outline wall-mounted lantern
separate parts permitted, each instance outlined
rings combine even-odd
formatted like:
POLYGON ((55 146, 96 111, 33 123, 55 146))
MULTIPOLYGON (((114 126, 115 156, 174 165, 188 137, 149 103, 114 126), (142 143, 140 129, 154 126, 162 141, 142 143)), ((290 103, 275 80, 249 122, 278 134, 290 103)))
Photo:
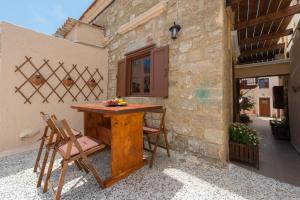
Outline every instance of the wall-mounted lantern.
POLYGON ((171 32, 171 37, 174 41, 177 37, 177 35, 180 30, 181 30, 181 27, 178 23, 177 25, 175 21, 174 24, 174 25, 170 27, 169 31, 171 32))

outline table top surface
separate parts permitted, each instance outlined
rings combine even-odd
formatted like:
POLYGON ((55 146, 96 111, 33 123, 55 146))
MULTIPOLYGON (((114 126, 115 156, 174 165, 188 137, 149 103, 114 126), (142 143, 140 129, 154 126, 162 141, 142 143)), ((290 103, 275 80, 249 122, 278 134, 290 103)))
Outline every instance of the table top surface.
POLYGON ((94 104, 90 104, 72 105, 71 108, 73 109, 77 109, 78 111, 87 112, 93 112, 103 114, 123 114, 141 112, 145 112, 153 110, 161 109, 163 107, 159 105, 141 104, 129 104, 125 106, 119 106, 109 107, 105 106, 101 103, 92 103, 94 104))

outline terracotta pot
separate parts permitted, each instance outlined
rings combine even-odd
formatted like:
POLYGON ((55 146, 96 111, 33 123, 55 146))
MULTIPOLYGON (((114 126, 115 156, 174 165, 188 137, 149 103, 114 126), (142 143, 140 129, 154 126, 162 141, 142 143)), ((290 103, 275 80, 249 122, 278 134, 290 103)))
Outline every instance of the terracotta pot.
POLYGON ((97 81, 96 83, 95 79, 90 79, 87 84, 89 84, 87 85, 91 88, 95 88, 97 85, 97 81))
POLYGON ((67 87, 72 87, 70 86, 74 85, 74 82, 72 78, 71 77, 67 77, 67 78, 63 80, 63 84, 67 87))
POLYGON ((38 74, 34 74, 36 75, 32 75, 29 80, 33 85, 38 86, 43 85, 45 82, 45 80, 42 75, 38 74))

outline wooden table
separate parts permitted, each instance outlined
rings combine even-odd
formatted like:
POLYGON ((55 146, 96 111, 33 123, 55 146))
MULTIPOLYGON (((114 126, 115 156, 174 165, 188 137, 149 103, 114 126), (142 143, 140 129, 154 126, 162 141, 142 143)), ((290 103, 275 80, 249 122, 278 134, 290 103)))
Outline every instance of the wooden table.
POLYGON ((99 140, 103 142, 111 147, 111 177, 104 181, 104 186, 108 187, 132 173, 138 169, 144 166, 146 162, 143 158, 143 116, 144 112, 162 108, 162 106, 155 105, 135 104, 130 104, 126 106, 118 107, 106 107, 99 103, 100 104, 88 104, 71 106, 71 108, 76 109, 81 112, 84 112, 84 131, 86 135, 99 140))

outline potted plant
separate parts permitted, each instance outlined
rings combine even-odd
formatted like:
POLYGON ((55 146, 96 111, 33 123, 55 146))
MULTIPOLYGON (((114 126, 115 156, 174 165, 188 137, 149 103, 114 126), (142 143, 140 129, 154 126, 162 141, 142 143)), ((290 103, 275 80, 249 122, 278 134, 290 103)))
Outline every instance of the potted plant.
POLYGON ((246 163, 253 165, 257 168, 259 167, 259 138, 256 131, 253 129, 244 124, 240 123, 232 123, 229 130, 230 139, 229 146, 229 150, 230 160, 238 161, 246 163))
POLYGON ((63 80, 63 84, 67 87, 72 87, 70 86, 74 85, 74 80, 69 76, 67 77, 63 80))
POLYGON ((252 100, 251 97, 242 97, 240 100, 240 111, 243 111, 243 114, 240 115, 240 122, 243 123, 249 123, 250 121, 250 120, 249 116, 244 112, 249 111, 254 108, 255 104, 252 100))
POLYGON ((33 74, 29 79, 29 80, 32 84, 36 86, 40 86, 44 84, 45 82, 45 80, 41 74, 33 74))
POLYGON ((97 85, 97 81, 96 83, 95 79, 91 78, 93 79, 90 79, 87 83, 90 88, 95 88, 97 85))
POLYGON ((283 140, 290 140, 290 133, 288 121, 284 118, 281 121, 277 120, 270 120, 271 130, 273 135, 276 139, 283 140))

